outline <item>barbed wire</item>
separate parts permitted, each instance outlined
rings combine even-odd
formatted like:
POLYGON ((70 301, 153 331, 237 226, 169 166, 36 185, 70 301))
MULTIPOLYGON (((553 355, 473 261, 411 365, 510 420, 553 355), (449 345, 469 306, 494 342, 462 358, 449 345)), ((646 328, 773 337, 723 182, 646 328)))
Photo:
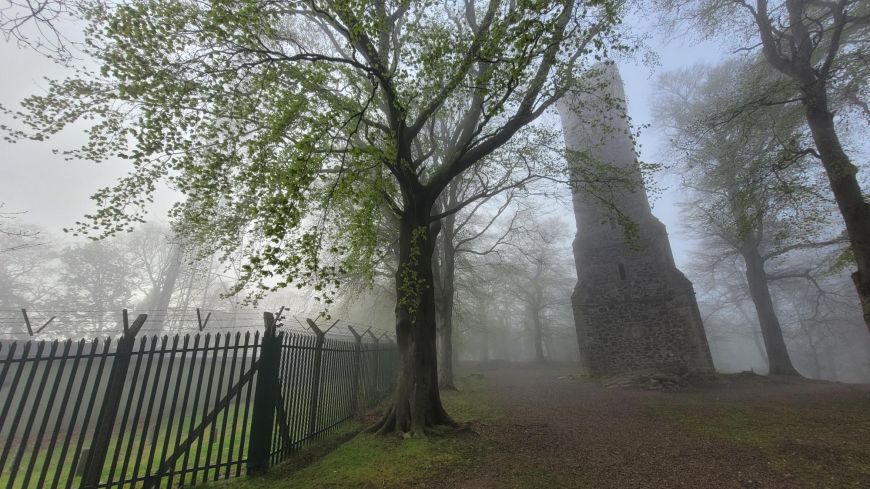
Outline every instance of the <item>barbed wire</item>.
MULTIPOLYGON (((264 312, 272 312, 281 331, 296 333, 311 332, 308 321, 321 325, 325 323, 319 314, 312 317, 300 311, 291 312, 288 308, 282 307, 277 311, 251 310, 234 311, 171 307, 166 309, 128 309, 128 317, 133 318, 140 314, 147 314, 148 318, 139 332, 151 335, 174 335, 188 333, 206 333, 213 330, 248 332, 264 329, 265 325, 262 321, 264 312)), ((32 309, 0 309, 0 337, 14 340, 72 338, 81 338, 87 336, 116 336, 123 333, 122 310, 84 309, 57 309, 41 307, 32 309)), ((380 333, 383 329, 342 318, 331 317, 329 321, 353 327, 360 335, 372 329, 380 333)), ((328 332, 330 337, 353 337, 352 332, 333 329, 328 332)))

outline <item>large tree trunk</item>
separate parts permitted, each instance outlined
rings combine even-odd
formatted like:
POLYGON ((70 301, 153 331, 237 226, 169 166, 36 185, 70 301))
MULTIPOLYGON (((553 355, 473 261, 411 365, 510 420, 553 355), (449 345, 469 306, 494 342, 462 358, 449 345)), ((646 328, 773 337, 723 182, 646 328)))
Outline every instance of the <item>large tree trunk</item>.
POLYGON ((850 161, 842 147, 834 126, 834 117, 828 107, 827 96, 823 85, 817 82, 813 89, 806 90, 806 116, 816 148, 826 172, 831 189, 843 218, 858 270, 851 275, 861 301, 864 323, 870 328, 870 205, 865 201, 856 176, 858 170, 850 161))
MULTIPOLYGON (((813 65, 817 59, 815 49, 826 44, 818 44, 811 29, 804 22, 811 22, 806 9, 812 4, 803 0, 789 0, 785 2, 789 23, 778 32, 766 9, 767 3, 757 3, 766 10, 758 11, 755 19, 759 27, 764 56, 773 67, 798 82, 803 93, 806 119, 832 191, 844 221, 858 270, 851 275, 860 300, 865 325, 870 329, 870 206, 865 202, 856 175, 858 170, 850 161, 842 147, 834 125, 834 115, 829 109, 827 88, 831 73, 830 66, 841 49, 840 40, 828 39, 827 54, 821 66, 813 65), (782 42, 787 40, 792 47, 791 57, 783 55, 782 42)), ((847 17, 845 4, 831 3, 829 12, 832 16, 836 11, 847 17)), ((847 29, 856 25, 853 18, 848 24, 836 22, 829 32, 836 32, 837 28, 847 29)))
POLYGON ((441 323, 438 329, 440 346, 439 355, 439 384, 441 389, 457 390, 454 383, 454 356, 452 344, 452 334, 453 330, 452 323, 454 306, 455 286, 455 258, 454 235, 455 215, 451 215, 444 218, 442 225, 442 258, 440 270, 441 274, 441 323))
POLYGON ((799 374, 792 365, 783 336, 781 326, 774 308, 764 268, 764 261, 756 247, 752 245, 747 245, 741 250, 746 266, 746 274, 751 296, 756 309, 762 335, 767 353, 770 375, 781 375, 798 376, 799 374))
POLYGON ((432 256, 438 231, 437 227, 431 228, 428 222, 431 206, 417 203, 416 207, 407 208, 400 221, 399 252, 399 264, 396 276, 397 303, 396 308, 396 333, 401 365, 393 404, 383 419, 371 429, 380 433, 400 433, 406 436, 423 436, 428 428, 438 425, 455 425, 442 406, 438 386, 434 284, 432 266, 432 256))

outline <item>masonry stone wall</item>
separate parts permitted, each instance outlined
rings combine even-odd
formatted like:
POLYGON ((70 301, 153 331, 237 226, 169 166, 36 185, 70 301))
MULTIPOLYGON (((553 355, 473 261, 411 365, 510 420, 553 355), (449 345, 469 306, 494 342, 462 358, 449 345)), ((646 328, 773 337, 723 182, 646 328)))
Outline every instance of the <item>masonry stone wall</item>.
POLYGON ((713 367, 708 345, 691 283, 675 266, 666 229, 652 214, 640 174, 627 123, 613 103, 624 99, 622 82, 615 68, 602 64, 603 94, 574 95, 560 101, 559 108, 569 155, 577 155, 576 165, 593 163, 607 165, 615 170, 620 180, 635 183, 610 186, 607 197, 578 184, 575 188, 573 201, 577 228, 574 249, 578 280, 572 299, 581 359, 591 374, 611 374, 643 369, 677 369, 698 372, 712 371, 713 367), (628 237, 618 215, 626 216, 632 231, 628 237), (592 123, 604 119, 604 124, 592 123))

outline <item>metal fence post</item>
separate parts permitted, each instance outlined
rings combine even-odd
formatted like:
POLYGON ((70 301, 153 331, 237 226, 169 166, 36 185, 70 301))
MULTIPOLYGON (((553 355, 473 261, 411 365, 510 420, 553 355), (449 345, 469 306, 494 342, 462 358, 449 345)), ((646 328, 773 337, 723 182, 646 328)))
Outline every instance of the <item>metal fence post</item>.
POLYGON ((393 389, 395 385, 396 375, 395 356, 396 348, 393 346, 397 344, 388 333, 384 333, 380 338, 386 338, 386 341, 389 346, 380 354, 384 357, 385 369, 383 369, 385 377, 385 393, 393 389))
POLYGON ((362 347, 362 337, 352 326, 348 326, 349 331, 351 332, 354 338, 354 352, 352 368, 352 402, 351 407, 353 412, 357 414, 359 413, 359 380, 361 363, 362 347))
POLYGON ((374 383, 375 396, 374 397, 375 401, 380 400, 382 394, 381 389, 381 358, 382 354, 380 346, 380 339, 373 334, 370 329, 367 331, 373 341, 375 354, 374 359, 374 368, 375 372, 373 377, 374 383))
POLYGON ((29 318, 27 312, 25 308, 21 309, 25 323, 29 336, 33 336, 34 335, 29 318))
POLYGON ((323 354, 323 349, 326 333, 318 328, 313 320, 307 318, 307 323, 316 336, 312 377, 311 392, 308 417, 308 436, 311 437, 317 432, 317 413, 319 400, 321 375, 323 354))
POLYGON ((123 336, 118 342, 103 401, 98 417, 82 480, 82 488, 87 489, 96 488, 99 484, 104 463, 107 455, 118 410, 121 404, 121 399, 135 343, 135 338, 147 318, 145 314, 139 315, 130 326, 128 319, 128 313, 125 308, 122 313, 124 330, 123 336))
POLYGON ((275 317, 271 312, 264 312, 265 331, 262 340, 254 397, 254 401, 248 453, 247 470, 249 475, 255 475, 265 472, 269 466, 277 396, 279 387, 280 341, 277 336, 276 331, 275 317))

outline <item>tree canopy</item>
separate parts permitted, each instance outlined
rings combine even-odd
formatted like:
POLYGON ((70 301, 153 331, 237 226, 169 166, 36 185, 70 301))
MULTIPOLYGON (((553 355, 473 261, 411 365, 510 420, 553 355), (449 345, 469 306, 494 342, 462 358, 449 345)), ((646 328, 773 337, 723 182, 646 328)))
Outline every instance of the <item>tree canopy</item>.
POLYGON ((748 106, 801 103, 805 120, 815 146, 814 153, 824 170, 844 223, 857 270, 851 275, 861 303, 866 325, 870 328, 870 206, 867 202, 858 175, 858 168, 851 160, 849 149, 841 141, 844 118, 850 108, 866 117, 868 113, 866 101, 868 82, 867 62, 870 30, 870 4, 863 0, 818 1, 808 0, 656 0, 652 3, 660 7, 667 24, 688 22, 706 36, 727 34, 730 42, 740 42, 739 51, 759 51, 768 65, 788 79, 794 88, 792 97, 783 99, 776 93, 760 93, 748 106))
POLYGON ((216 248, 246 247, 249 258, 246 280, 277 278, 278 287, 294 282, 326 287, 339 271, 365 269, 380 250, 372 223, 388 207, 401 211, 408 205, 399 194, 439 193, 448 181, 494 152, 509 154, 539 145, 552 146, 552 133, 527 126, 567 90, 579 89, 585 59, 606 54, 619 5, 609 2, 281 2, 186 2, 148 1, 89 4, 80 8, 88 26, 84 52, 99 63, 97 71, 82 67, 74 77, 50 82, 49 94, 27 98, 19 115, 27 131, 13 134, 42 140, 78 120, 90 123, 88 144, 65 152, 70 157, 101 161, 115 156, 131 160, 134 170, 116 185, 94 195, 99 209, 75 230, 95 236, 123 230, 144 217, 146 206, 162 178, 186 197, 172 211, 183 231, 216 248), (448 122, 446 139, 434 128, 440 114, 459 113, 448 122))
POLYGON ((674 149, 686 187, 693 190, 685 207, 696 231, 709 245, 706 249, 713 270, 734 254, 742 258, 746 278, 763 336, 770 373, 795 375, 768 285, 776 274, 771 269, 785 255, 794 251, 843 245, 845 241, 830 221, 835 205, 820 189, 824 187, 824 178, 818 166, 810 162, 810 143, 802 122, 802 114, 796 107, 778 104, 757 107, 749 113, 745 108, 760 93, 788 98, 790 88, 780 75, 770 70, 766 64, 730 60, 715 68, 695 67, 693 71, 667 75, 662 80, 664 95, 659 101, 657 113, 671 125, 674 149))
POLYGON ((594 89, 596 81, 587 68, 616 50, 627 50, 618 33, 621 2, 612 0, 482 1, 223 1, 134 0, 86 3, 77 8, 86 24, 84 52, 99 68, 83 63, 73 77, 50 82, 48 95, 27 98, 19 115, 25 128, 12 136, 43 139, 80 120, 88 124, 88 144, 68 152, 69 157, 96 160, 118 157, 132 161, 132 172, 115 186, 96 192, 97 209, 76 231, 97 236, 118 232, 143 219, 145 208, 162 180, 185 196, 172 210, 177 232, 206 250, 243 251, 247 259, 240 284, 258 284, 261 290, 308 285, 328 296, 345 272, 370 273, 378 255, 396 252, 397 338, 405 362, 394 408, 383 428, 418 433, 430 425, 450 422, 440 405, 435 377, 434 304, 431 260, 440 219, 489 194, 519 185, 553 160, 523 156, 547 147, 558 157, 553 130, 534 122, 569 91, 594 89), (438 197, 451 181, 474 167, 517 161, 522 170, 490 190, 473 195, 451 209, 432 210, 438 197), (378 238, 377 223, 384 213, 393 213, 399 222, 397 250, 390 250, 378 238))

